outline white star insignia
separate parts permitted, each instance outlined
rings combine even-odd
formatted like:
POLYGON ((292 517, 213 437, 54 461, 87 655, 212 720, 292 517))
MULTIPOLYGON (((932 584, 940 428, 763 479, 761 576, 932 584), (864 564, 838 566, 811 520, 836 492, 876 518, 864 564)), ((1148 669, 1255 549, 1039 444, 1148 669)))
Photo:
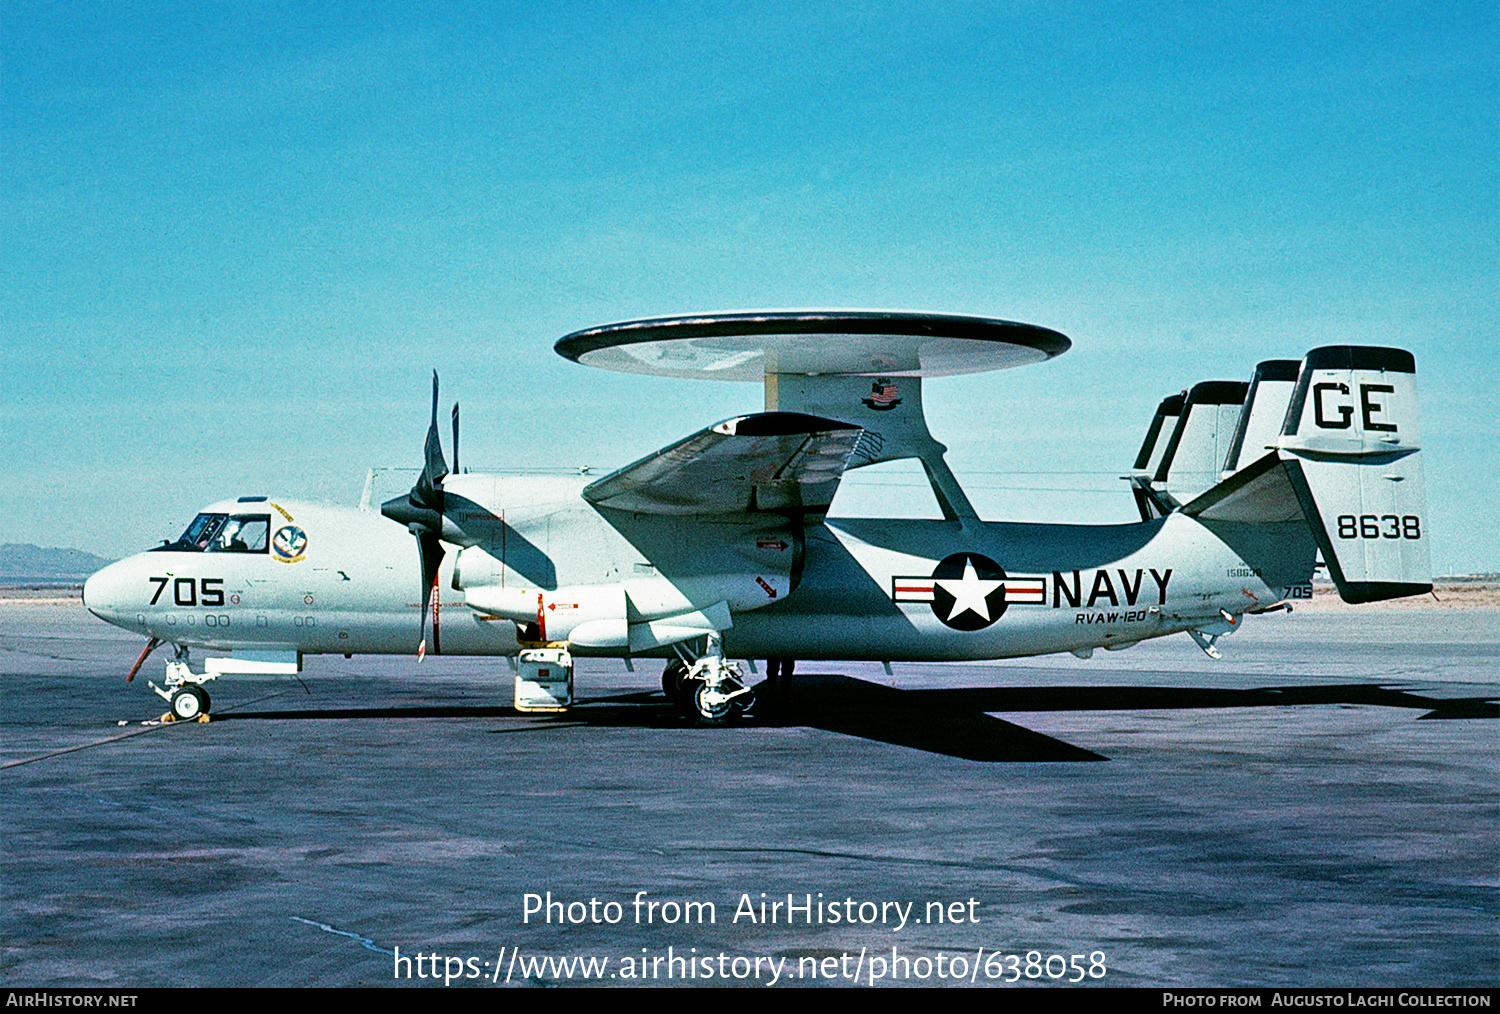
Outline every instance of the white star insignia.
POLYGON ((988 623, 992 620, 986 598, 1004 582, 997 580, 979 579, 971 559, 966 559, 963 576, 958 579, 939 579, 934 582, 955 599, 947 620, 952 621, 966 612, 972 612, 988 623))

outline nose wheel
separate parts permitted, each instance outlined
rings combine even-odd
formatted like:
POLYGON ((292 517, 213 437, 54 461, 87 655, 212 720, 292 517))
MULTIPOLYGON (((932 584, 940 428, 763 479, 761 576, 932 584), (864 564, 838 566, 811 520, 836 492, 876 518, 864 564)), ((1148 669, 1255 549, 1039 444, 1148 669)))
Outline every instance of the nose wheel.
POLYGON ((198 686, 186 686, 176 691, 172 696, 170 702, 171 713, 177 721, 185 721, 206 720, 211 706, 210 698, 206 690, 198 686))
POLYGON ((753 691, 743 686, 734 687, 727 681, 722 686, 714 687, 706 684, 699 687, 694 696, 694 706, 701 720, 708 724, 714 725, 727 723, 739 717, 753 701, 753 691))
POLYGON ((148 686, 169 705, 169 711, 163 715, 163 721, 187 721, 208 722, 211 703, 209 694, 201 684, 216 677, 217 673, 194 674, 189 667, 184 649, 179 649, 178 657, 166 663, 166 674, 163 686, 159 686, 153 681, 148 681, 148 686))

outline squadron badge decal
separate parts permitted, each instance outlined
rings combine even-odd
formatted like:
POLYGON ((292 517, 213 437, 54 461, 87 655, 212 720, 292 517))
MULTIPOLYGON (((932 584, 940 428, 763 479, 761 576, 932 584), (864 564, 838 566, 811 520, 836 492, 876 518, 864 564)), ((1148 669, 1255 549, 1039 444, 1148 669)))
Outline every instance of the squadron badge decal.
POLYGON ((282 563, 296 563, 304 558, 308 539, 306 534, 301 528, 294 525, 287 525, 277 530, 271 540, 271 549, 273 558, 282 563))
POLYGON ((893 577, 892 598, 898 602, 928 602, 939 621, 952 628, 965 631, 976 631, 990 626, 1004 614, 1007 604, 1005 571, 996 562, 980 554, 963 552, 950 555, 937 564, 930 578, 893 577))

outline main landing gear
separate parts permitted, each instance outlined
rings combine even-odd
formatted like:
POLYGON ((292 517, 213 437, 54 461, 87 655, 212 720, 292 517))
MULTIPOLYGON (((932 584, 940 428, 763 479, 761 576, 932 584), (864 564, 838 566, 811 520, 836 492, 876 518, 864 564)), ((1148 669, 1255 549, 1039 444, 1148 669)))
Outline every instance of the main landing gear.
POLYGON ((211 703, 210 697, 203 684, 217 677, 218 673, 194 674, 189 667, 187 650, 178 646, 175 659, 166 663, 166 674, 161 687, 152 681, 147 681, 150 688, 168 704, 170 710, 162 716, 162 721, 187 721, 208 722, 211 703))
POLYGON ((669 662, 662 676, 663 689, 669 699, 708 724, 725 724, 741 717, 754 703, 754 692, 746 683, 738 665, 725 659, 720 637, 716 633, 707 635, 705 651, 689 664, 686 658, 669 662))

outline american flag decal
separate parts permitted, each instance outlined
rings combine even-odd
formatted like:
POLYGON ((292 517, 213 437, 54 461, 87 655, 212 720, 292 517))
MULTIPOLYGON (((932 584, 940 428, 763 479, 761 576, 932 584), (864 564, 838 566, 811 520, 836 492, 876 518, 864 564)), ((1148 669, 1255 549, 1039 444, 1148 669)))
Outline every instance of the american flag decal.
POLYGON ((861 401, 868 407, 877 410, 887 410, 901 403, 897 385, 883 380, 872 381, 871 394, 861 401))

